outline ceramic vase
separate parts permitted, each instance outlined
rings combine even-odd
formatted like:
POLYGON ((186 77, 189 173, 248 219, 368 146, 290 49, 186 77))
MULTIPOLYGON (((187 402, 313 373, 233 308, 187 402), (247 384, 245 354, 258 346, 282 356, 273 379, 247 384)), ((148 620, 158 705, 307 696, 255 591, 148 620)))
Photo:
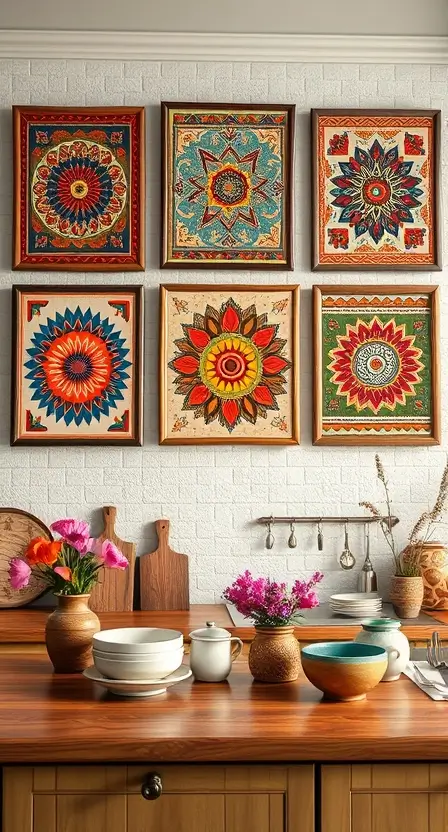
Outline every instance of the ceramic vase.
POLYGON ((262 626, 255 626, 256 634, 249 651, 249 670, 256 681, 277 683, 293 681, 298 678, 301 665, 299 641, 294 637, 294 626, 280 626, 276 627, 262 626))
POLYGON ((409 661, 410 655, 410 649, 408 640, 404 634, 400 632, 401 624, 398 620, 384 618, 367 620, 362 623, 362 631, 356 635, 354 641, 358 643, 371 644, 384 648, 388 654, 388 664, 387 669, 382 679, 382 682, 398 680, 401 674, 405 669, 409 661))
POLYGON ((422 608, 429 609, 448 610, 448 552, 446 547, 440 542, 433 541, 425 543, 418 546, 418 554, 417 556, 423 580, 424 591, 422 608))
POLYGON ((58 595, 58 606, 50 615, 46 624, 46 645, 48 653, 56 673, 72 673, 82 671, 93 664, 92 651, 92 636, 100 630, 100 622, 97 615, 89 608, 89 601, 90 595, 71 595, 70 596, 58 595))
POLYGON ((411 577, 392 576, 390 580, 390 599, 395 611, 399 618, 408 619, 417 618, 420 612, 423 600, 423 580, 421 576, 411 577))

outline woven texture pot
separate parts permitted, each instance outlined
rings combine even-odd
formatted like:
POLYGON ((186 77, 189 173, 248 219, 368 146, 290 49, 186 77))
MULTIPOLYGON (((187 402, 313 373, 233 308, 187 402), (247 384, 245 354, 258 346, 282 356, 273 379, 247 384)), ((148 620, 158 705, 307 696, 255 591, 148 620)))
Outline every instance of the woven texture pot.
POLYGON ((390 600, 393 605, 395 612, 399 618, 410 619, 418 617, 423 601, 423 581, 422 577, 403 577, 393 576, 390 580, 390 600))
POLYGON ((61 673, 72 673, 82 671, 93 664, 92 651, 92 636, 100 630, 100 622, 97 615, 90 609, 88 604, 90 595, 67 596, 59 595, 58 600, 58 606, 50 615, 46 624, 46 643, 47 651, 56 672, 61 673))
POLYGON ((301 665, 299 641, 294 637, 294 626, 267 627, 256 626, 256 634, 249 651, 249 668, 256 681, 277 683, 293 681, 298 678, 301 665))

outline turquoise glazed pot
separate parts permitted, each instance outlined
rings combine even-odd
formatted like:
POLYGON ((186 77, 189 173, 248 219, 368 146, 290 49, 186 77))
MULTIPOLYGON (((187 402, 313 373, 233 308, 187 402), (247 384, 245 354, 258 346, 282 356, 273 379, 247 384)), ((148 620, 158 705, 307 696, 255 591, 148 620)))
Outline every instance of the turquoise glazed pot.
POLYGON ((310 645, 303 648, 301 653, 303 670, 306 676, 313 685, 323 692, 325 698, 341 701, 349 701, 365 699, 367 693, 375 687, 381 680, 387 668, 388 662, 388 654, 385 649, 376 645, 352 642, 330 642, 310 645))

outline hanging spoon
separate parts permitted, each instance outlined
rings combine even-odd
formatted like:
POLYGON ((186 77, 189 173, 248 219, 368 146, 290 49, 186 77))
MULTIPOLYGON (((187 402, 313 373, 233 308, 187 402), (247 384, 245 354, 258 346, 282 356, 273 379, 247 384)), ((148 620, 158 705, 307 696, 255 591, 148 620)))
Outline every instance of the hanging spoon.
POLYGON ((273 547, 275 539, 273 534, 271 530, 273 523, 273 519, 271 518, 267 525, 268 530, 265 544, 267 549, 271 550, 273 547))
POLYGON ((290 526, 291 533, 288 539, 288 547, 291 548, 296 548, 297 544, 297 540, 296 540, 294 523, 291 523, 290 526))
POLYGON ((349 547, 348 534, 348 523, 346 520, 345 526, 344 549, 340 556, 339 561, 341 568, 345 570, 349 570, 353 568, 356 564, 356 560, 349 547))

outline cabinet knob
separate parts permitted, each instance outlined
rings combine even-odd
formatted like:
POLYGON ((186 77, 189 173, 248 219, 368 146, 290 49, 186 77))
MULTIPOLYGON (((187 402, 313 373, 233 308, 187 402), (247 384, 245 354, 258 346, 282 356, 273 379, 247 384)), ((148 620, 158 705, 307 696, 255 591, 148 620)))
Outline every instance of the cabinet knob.
POLYGON ((163 789, 161 776, 156 773, 151 773, 146 776, 141 788, 141 793, 144 799, 149 800, 155 800, 161 797, 163 789))

